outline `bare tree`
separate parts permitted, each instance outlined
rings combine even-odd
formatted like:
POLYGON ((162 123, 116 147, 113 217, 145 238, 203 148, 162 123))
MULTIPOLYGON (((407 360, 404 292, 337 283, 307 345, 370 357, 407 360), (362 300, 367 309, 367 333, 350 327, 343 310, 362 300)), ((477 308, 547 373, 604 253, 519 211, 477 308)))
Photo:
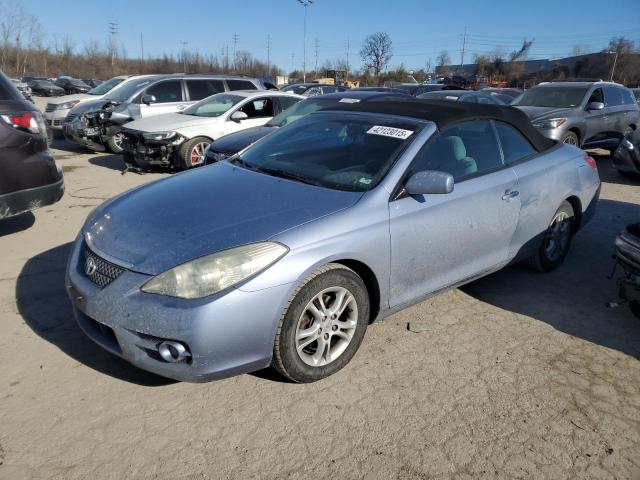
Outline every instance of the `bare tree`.
POLYGON ((366 37, 362 46, 360 53, 361 58, 364 64, 366 69, 373 70, 375 78, 379 79, 381 71, 387 66, 392 57, 392 42, 390 36, 385 32, 377 32, 366 37))
POLYGON ((451 59, 449 53, 446 51, 442 51, 437 57, 436 61, 438 66, 443 67, 451 64, 451 59))
POLYGON ((533 44, 533 40, 528 41, 524 39, 522 45, 519 50, 511 52, 509 59, 512 62, 520 61, 526 59, 528 52, 533 44))
POLYGON ((571 55, 573 56, 577 56, 584 55, 590 52, 590 48, 589 46, 584 44, 579 44, 581 45, 576 45, 573 47, 571 55))

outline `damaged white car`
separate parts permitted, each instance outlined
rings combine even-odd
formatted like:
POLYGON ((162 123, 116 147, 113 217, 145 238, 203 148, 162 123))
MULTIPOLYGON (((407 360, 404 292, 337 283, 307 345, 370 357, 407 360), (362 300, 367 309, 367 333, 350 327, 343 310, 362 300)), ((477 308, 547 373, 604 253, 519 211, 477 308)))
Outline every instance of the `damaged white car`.
POLYGON ((269 121, 273 116, 290 107, 305 97, 299 95, 274 91, 257 91, 237 91, 213 95, 191 106, 180 113, 172 113, 134 121, 123 126, 121 130, 125 161, 128 166, 143 168, 152 166, 169 167, 177 169, 187 169, 204 164, 205 152, 211 142, 227 134, 262 125, 269 121))

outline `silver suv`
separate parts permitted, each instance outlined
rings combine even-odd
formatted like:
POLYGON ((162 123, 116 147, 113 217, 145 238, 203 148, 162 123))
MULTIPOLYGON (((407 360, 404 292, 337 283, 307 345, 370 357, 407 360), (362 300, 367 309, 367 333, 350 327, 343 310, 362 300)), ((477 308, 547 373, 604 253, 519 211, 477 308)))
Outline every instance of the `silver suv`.
POLYGON ((585 148, 603 148, 614 152, 626 133, 637 128, 640 118, 639 109, 632 92, 627 88, 615 82, 555 82, 543 83, 526 91, 510 103, 526 113, 534 126, 547 137, 585 148))
POLYGON ((122 152, 120 129, 122 125, 131 121, 162 114, 180 112, 200 100, 217 93, 236 90, 262 90, 270 87, 259 79, 237 76, 186 74, 172 74, 168 75, 147 75, 117 87, 99 100, 82 103, 71 110, 62 124, 64 135, 69 140, 96 150, 104 150, 106 146, 113 154, 122 152))

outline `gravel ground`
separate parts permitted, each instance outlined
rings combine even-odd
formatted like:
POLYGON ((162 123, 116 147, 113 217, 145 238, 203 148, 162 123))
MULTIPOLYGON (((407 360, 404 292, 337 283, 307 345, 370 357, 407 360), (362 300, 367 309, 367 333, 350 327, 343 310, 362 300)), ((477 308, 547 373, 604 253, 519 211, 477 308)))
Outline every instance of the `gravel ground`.
POLYGON ((370 328, 358 354, 344 370, 326 380, 310 385, 290 385, 267 370, 207 384, 177 383, 140 371, 95 346, 76 327, 64 289, 64 267, 71 243, 89 211, 110 196, 165 174, 120 174, 120 156, 89 153, 57 140, 55 156, 65 170, 67 192, 61 203, 0 223, 0 365, 0 479, 237 478, 402 478, 550 478, 639 479, 640 467, 640 322, 625 307, 606 309, 605 303, 616 298, 616 284, 606 278, 611 268, 611 247, 614 237, 627 223, 640 221, 640 182, 621 178, 611 169, 609 157, 597 158, 604 184, 595 220, 577 236, 564 267, 543 276, 515 266, 405 310, 370 328), (410 322, 426 322, 418 334, 407 329, 410 322))

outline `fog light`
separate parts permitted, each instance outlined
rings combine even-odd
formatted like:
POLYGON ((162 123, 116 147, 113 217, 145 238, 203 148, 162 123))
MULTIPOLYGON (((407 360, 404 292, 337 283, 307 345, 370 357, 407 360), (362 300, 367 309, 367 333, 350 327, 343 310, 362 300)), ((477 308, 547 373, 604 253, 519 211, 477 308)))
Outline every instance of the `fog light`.
POLYGON ((187 350, 186 346, 179 342, 175 341, 163 341, 158 347, 158 351, 161 357, 166 361, 171 363, 175 363, 184 361, 190 358, 191 356, 190 352, 187 350))

